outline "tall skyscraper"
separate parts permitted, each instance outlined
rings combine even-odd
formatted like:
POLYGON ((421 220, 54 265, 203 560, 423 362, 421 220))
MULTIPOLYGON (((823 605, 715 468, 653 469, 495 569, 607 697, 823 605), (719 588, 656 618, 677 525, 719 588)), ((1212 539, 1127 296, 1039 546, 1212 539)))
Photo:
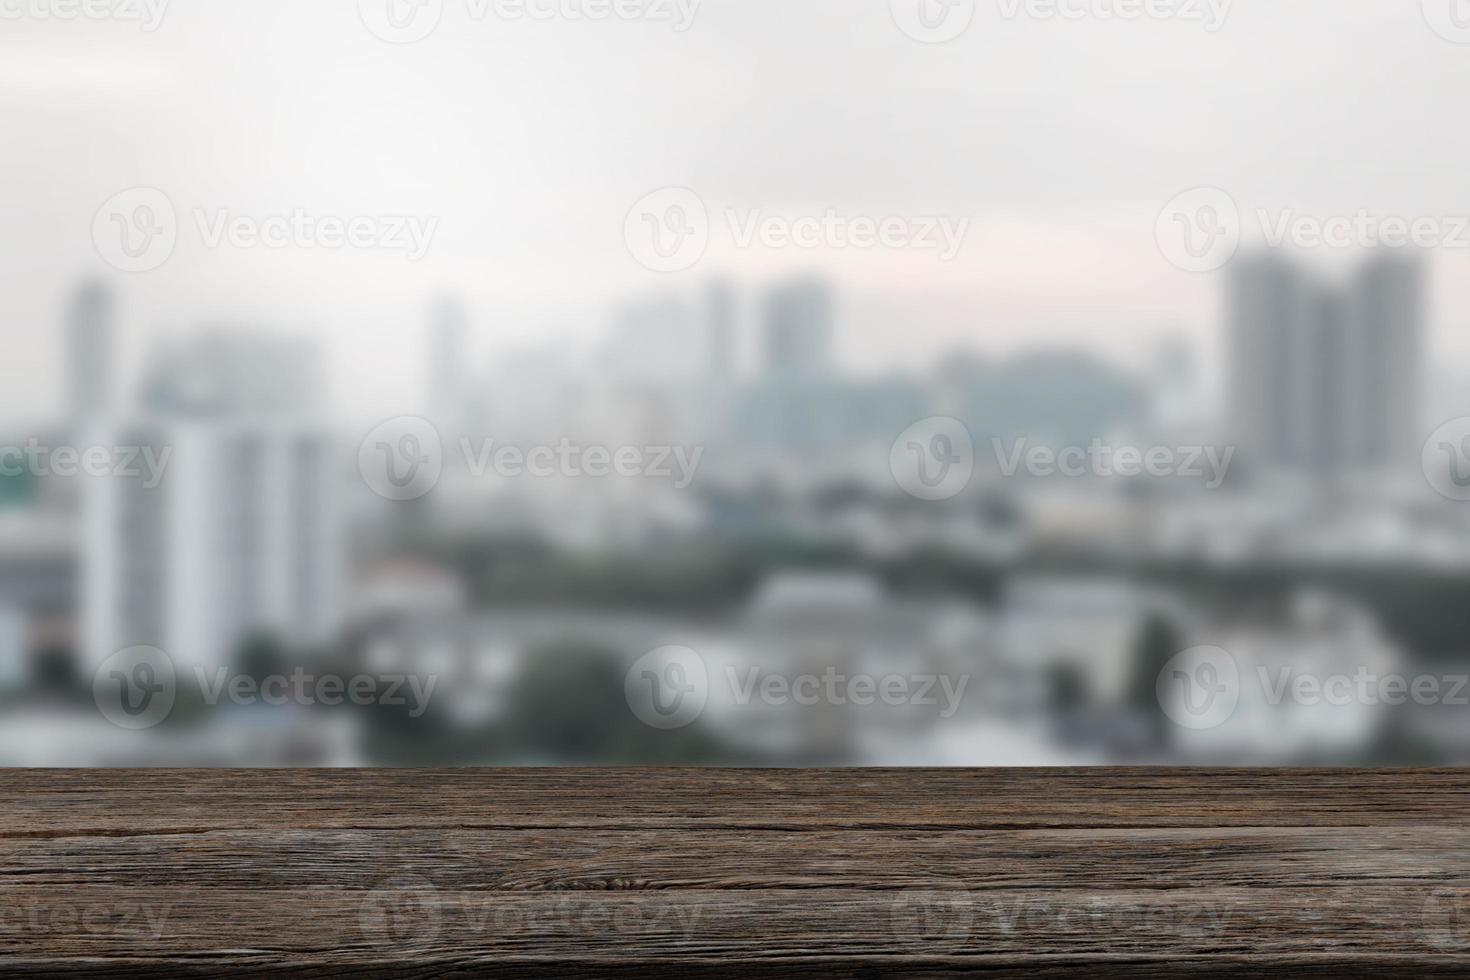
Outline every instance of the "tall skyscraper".
POLYGON ((769 378, 784 380, 811 380, 827 375, 833 367, 833 347, 835 336, 835 304, 832 288, 820 279, 798 279, 783 283, 773 288, 766 297, 764 308, 764 369, 769 378))
POLYGON ((1241 462, 1257 471, 1306 473, 1325 478, 1388 473, 1416 455, 1422 375, 1422 265, 1413 254, 1383 253, 1370 259, 1343 285, 1335 285, 1275 253, 1240 258, 1231 267, 1228 315, 1231 357, 1229 383, 1233 437, 1240 446, 1241 462))
POLYGON ((112 444, 142 447, 166 466, 150 476, 88 478, 82 504, 85 549, 83 567, 86 652, 92 666, 118 650, 139 645, 161 647, 179 667, 215 667, 228 661, 252 633, 267 633, 294 647, 315 646, 333 637, 341 607, 342 546, 337 485, 346 469, 332 434, 315 410, 321 377, 311 345, 244 334, 211 333, 160 353, 146 373, 144 412, 110 428, 112 444))
POLYGON ((73 422, 95 420, 106 415, 112 407, 112 372, 115 355, 113 340, 113 305, 111 296, 103 285, 95 281, 85 283, 77 290, 68 313, 67 332, 68 351, 67 406, 73 422))

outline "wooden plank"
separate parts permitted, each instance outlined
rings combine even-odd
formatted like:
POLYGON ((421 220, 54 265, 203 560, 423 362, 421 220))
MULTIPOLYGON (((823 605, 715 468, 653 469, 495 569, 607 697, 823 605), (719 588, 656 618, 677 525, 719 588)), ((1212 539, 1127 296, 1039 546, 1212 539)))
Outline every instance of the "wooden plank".
POLYGON ((1349 970, 1418 977, 1470 972, 1470 774, 1458 772, 1038 771, 535 771, 381 772, 2 772, 0 783, 0 970, 29 974, 339 975, 742 976, 1003 976, 1239 974, 1278 970, 1325 977, 1349 970))

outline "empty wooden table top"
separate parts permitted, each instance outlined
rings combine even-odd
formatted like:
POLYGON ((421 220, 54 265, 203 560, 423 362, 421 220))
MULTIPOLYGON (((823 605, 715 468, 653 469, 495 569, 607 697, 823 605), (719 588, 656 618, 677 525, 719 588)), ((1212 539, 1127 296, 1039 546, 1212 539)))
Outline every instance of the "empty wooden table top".
POLYGON ((1418 976, 1470 972, 1470 773, 1457 771, 1021 770, 431 770, 419 771, 12 771, 0 773, 0 958, 4 973, 279 974, 741 976, 1176 975, 1184 971, 1339 975, 1347 969, 1418 976))

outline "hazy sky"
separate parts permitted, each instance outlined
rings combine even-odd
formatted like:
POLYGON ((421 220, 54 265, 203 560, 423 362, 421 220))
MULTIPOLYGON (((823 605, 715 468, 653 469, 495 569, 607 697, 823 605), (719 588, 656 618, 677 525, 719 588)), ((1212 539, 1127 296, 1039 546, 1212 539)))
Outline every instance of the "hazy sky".
MULTIPOLYGON (((1238 0, 1216 33, 1193 21, 1006 17, 1010 0, 981 0, 969 31, 943 46, 918 43, 897 28, 887 0, 704 0, 686 33, 663 22, 471 19, 466 0, 447 0, 440 29, 416 45, 385 44, 363 25, 356 0, 176 0, 151 34, 131 22, 40 19, 28 7, 67 0, 0 0, 0 59, 0 327, 4 332, 0 408, 36 415, 55 400, 60 311, 74 282, 94 273, 116 283, 127 333, 135 339, 212 320, 319 333, 331 347, 337 396, 350 407, 406 402, 421 386, 422 327, 430 295, 452 286, 472 304, 484 349, 597 334, 618 298, 652 288, 692 288, 721 270, 754 287, 786 271, 825 269, 843 286, 843 358, 860 368, 920 362, 956 339, 997 350, 1048 342, 1079 343, 1136 362, 1163 330, 1184 329, 1216 355, 1219 275, 1182 273, 1163 258, 1153 236, 1159 209, 1179 191, 1205 184, 1227 189, 1243 210, 1293 208, 1304 214, 1470 215, 1469 49, 1431 31, 1416 0, 1238 0), (693 271, 660 276, 638 266, 623 242, 624 215, 646 193, 672 184, 696 189, 712 211, 966 216, 973 222, 964 250, 947 264, 930 252, 736 249, 719 235, 693 271), (400 253, 206 248, 195 226, 195 209, 261 217, 300 208, 316 215, 419 215, 439 219, 428 256, 414 264, 400 253), (140 184, 165 190, 181 214, 179 246, 163 268, 130 276, 108 269, 91 241, 93 215, 110 196, 140 184)), ((1435 253, 1434 330, 1440 363, 1470 357, 1470 249, 1435 253)))

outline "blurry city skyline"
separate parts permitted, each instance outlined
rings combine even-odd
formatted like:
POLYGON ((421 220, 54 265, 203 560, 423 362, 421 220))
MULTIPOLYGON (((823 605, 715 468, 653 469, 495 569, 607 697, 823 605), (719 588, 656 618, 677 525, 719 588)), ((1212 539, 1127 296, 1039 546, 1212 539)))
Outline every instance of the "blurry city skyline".
MULTIPOLYGON (((1470 79, 1463 48, 1435 35, 1420 13, 1368 6, 1236 2, 1216 32, 1190 22, 1011 18, 983 3, 970 30, 946 45, 917 44, 897 29, 887 4, 705 0, 686 32, 661 23, 477 22, 451 3, 441 29, 416 45, 387 45, 367 31, 354 4, 216 4, 207 12, 169 5, 157 31, 109 21, 8 20, 0 44, 0 126, 11 136, 0 169, 0 321, 15 338, 0 397, 6 411, 44 415, 58 407, 28 364, 60 365, 61 351, 48 332, 74 282, 105 271, 87 234, 96 209, 113 194, 137 185, 163 188, 180 207, 248 213, 421 214, 440 220, 432 248, 418 263, 397 254, 208 249, 188 235, 164 268, 118 279, 121 326, 137 342, 219 321, 312 334, 324 345, 335 406, 354 417, 399 410, 418 397, 424 356, 421 308, 431 295, 457 293, 472 312, 479 360, 538 344, 591 344, 607 330, 607 312, 628 297, 719 273, 756 287, 795 270, 826 276, 842 289, 847 326, 837 355, 853 372, 922 367, 956 344, 998 355, 1038 343, 1082 347, 1127 367, 1145 367, 1160 337, 1179 331, 1199 346, 1206 380, 1221 381, 1221 295, 1215 277, 1186 274, 1162 259, 1152 233, 1159 210, 1173 195, 1200 184, 1225 188, 1244 210, 1451 216, 1470 212, 1458 169, 1470 138, 1456 122, 1470 79), (694 187, 714 209, 964 215, 973 225, 955 261, 899 251, 737 249, 717 240, 698 268, 668 277, 647 272, 629 257, 621 233, 625 212, 644 195, 665 185, 694 187)), ((1455 326, 1470 320, 1466 250, 1431 252, 1428 338, 1439 374, 1470 373, 1470 347, 1455 326)), ((1333 267, 1349 256, 1319 248, 1309 260, 1333 267)))
POLYGON ((1470 679, 1470 337, 1470 193, 1463 188, 1470 35, 1447 0, 1352 6, 1321 1, 691 0, 507 0, 153 3, 28 0, 0 8, 0 558, 0 743, 15 764, 638 764, 1441 763, 1466 757, 1460 699, 1470 679), (1381 697, 1412 682, 1424 698, 1381 697))

